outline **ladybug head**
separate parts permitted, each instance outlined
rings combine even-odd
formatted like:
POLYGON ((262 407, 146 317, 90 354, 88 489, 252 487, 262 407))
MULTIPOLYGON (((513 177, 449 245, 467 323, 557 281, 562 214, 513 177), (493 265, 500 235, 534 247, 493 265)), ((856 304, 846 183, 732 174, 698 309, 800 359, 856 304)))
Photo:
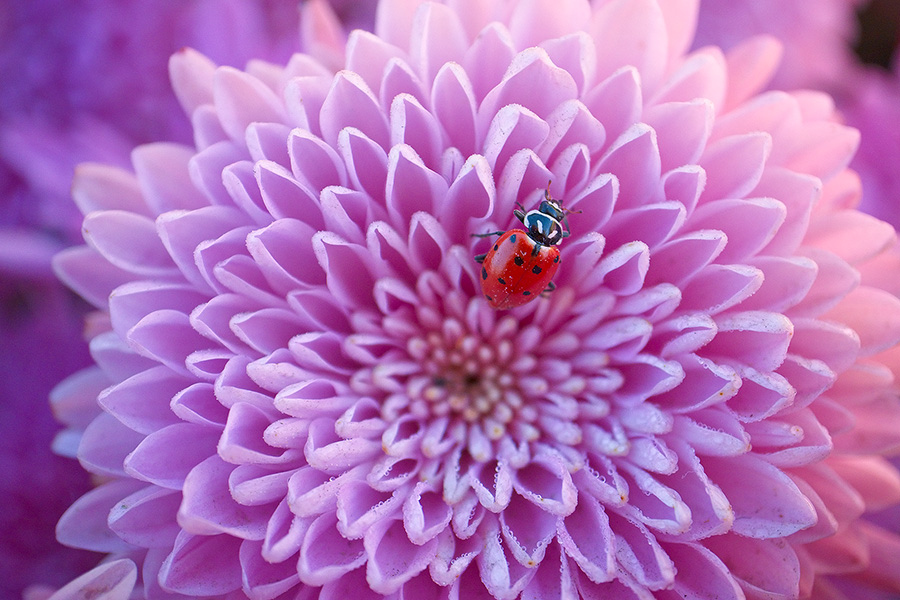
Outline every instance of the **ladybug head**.
POLYGON ((559 244, 565 236, 564 230, 559 220, 544 210, 545 201, 538 210, 529 211, 523 218, 523 223, 527 230, 529 237, 541 245, 551 246, 559 244))
POLYGON ((544 214, 559 222, 563 220, 565 215, 565 211, 559 202, 546 193, 545 198, 541 203, 538 209, 539 212, 544 214))

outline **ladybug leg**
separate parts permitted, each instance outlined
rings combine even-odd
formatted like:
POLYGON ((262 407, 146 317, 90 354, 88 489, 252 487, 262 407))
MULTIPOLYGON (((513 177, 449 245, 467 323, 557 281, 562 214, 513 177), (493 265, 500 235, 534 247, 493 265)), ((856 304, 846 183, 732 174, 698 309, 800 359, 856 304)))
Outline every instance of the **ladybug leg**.
POLYGON ((524 224, 524 220, 526 213, 524 207, 520 202, 516 201, 515 204, 518 208, 513 210, 513 214, 518 220, 524 224))
POLYGON ((550 282, 549 282, 546 288, 541 292, 541 296, 546 297, 546 295, 556 290, 556 286, 552 281, 550 282))
POLYGON ((476 233, 471 234, 472 237, 489 237, 495 235, 501 235, 505 233, 505 231, 493 231, 495 232, 480 233, 482 234, 476 233))
POLYGON ((483 263, 487 255, 486 253, 484 254, 477 255, 473 258, 478 263, 483 263))

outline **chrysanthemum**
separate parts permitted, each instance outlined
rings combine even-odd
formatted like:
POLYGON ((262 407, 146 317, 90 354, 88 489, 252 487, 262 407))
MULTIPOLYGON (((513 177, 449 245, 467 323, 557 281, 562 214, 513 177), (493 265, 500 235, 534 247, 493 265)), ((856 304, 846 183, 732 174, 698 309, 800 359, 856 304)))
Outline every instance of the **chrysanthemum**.
POLYGON ((800 0, 701 0, 694 47, 712 44, 728 50, 754 35, 771 35, 783 44, 783 58, 770 83, 777 89, 819 88, 837 84, 857 62, 851 47, 859 35, 855 11, 857 7, 867 4, 869 0, 820 0, 812 11, 809 4, 800 0))
POLYGON ((900 409, 893 385, 900 331, 900 301, 884 288, 899 274, 893 227, 854 211, 859 182, 847 169, 858 135, 834 121, 831 100, 815 93, 755 95, 770 74, 778 51, 765 41, 746 44, 725 55, 714 47, 687 54, 697 6, 690 0, 427 2, 389 0, 380 4, 375 34, 354 31, 345 48, 324 42, 282 67, 253 62, 246 71, 218 68, 192 50, 172 59, 172 82, 195 127, 195 146, 153 143, 134 150, 134 173, 96 165, 81 167, 74 188, 87 245, 57 256, 59 276, 100 310, 90 322, 95 367, 62 384, 54 399, 74 430, 84 427, 77 456, 106 482, 71 506, 57 530, 66 543, 110 553, 109 561, 59 593, 87 588, 125 598, 136 584, 146 597, 357 598, 791 598, 828 590, 825 575, 854 571, 888 586, 900 587, 887 564, 892 538, 858 520, 865 509, 900 502, 900 477, 880 455, 900 446, 900 409), (511 228, 516 202, 533 207, 550 180, 550 192, 573 211, 554 292, 512 311, 493 311, 481 294, 476 256, 490 244, 474 234, 511 228))
POLYGON ((54 535, 56 521, 72 501, 90 488, 87 474, 73 461, 53 456, 49 443, 59 428, 46 401, 49 390, 61 379, 91 363, 82 339, 84 308, 54 277, 51 266, 52 254, 79 241, 81 217, 70 198, 73 169, 78 162, 89 160, 127 165, 130 151, 136 144, 159 138, 190 140, 191 124, 178 105, 168 81, 167 61, 170 54, 185 45, 197 46, 221 63, 244 65, 249 57, 287 58, 298 47, 297 0, 4 0, 0 9, 0 197, 0 393, 4 413, 0 435, 0 497, 5 508, 0 519, 0 598, 18 598, 29 584, 61 585, 97 561, 95 556, 60 546, 54 535))

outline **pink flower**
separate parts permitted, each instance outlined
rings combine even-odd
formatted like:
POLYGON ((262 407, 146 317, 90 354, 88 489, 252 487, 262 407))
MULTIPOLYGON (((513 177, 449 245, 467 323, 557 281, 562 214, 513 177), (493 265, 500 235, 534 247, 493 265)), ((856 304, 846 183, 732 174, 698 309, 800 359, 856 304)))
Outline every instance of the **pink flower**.
POLYGON ((713 43, 727 49, 760 34, 775 36, 783 45, 782 64, 770 84, 772 88, 793 89, 812 87, 825 90, 835 97, 837 107, 847 124, 861 131, 860 149, 850 166, 860 174, 865 191, 859 209, 900 227, 900 182, 892 161, 884 156, 896 156, 900 148, 900 79, 897 65, 890 71, 865 63, 851 51, 855 42, 864 56, 887 65, 891 57, 891 31, 896 35, 900 13, 897 3, 890 0, 863 2, 856 0, 826 0, 817 4, 813 12, 803 0, 702 0, 695 47, 713 43), (858 26, 854 9, 861 10, 862 27, 858 26))
POLYGON ((356 31, 343 47, 339 26, 321 2, 309 5, 318 42, 282 67, 252 62, 245 71, 219 67, 189 49, 171 59, 172 82, 194 125, 194 145, 148 144, 133 152, 133 172, 94 164, 79 168, 74 188, 87 245, 57 255, 59 276, 98 309, 89 325, 95 366, 59 386, 56 408, 80 439, 77 456, 106 482, 73 504, 57 528, 62 542, 109 553, 107 562, 56 593, 62 599, 89 588, 122 599, 130 594, 268 598, 555 598, 794 597, 838 591, 828 578, 850 572, 897 592, 900 582, 889 566, 898 539, 859 518, 866 511, 900 503, 900 475, 881 455, 900 448, 900 406, 893 385, 900 328, 896 234, 891 226, 854 210, 860 182, 847 168, 859 136, 836 121, 831 100, 821 93, 758 93, 777 62, 778 48, 766 41, 688 53, 697 6, 690 0, 549 1, 425 3, 389 0, 380 5, 374 34, 356 31), (516 201, 533 208, 550 180, 550 191, 573 211, 554 292, 512 311, 493 311, 480 293, 481 271, 473 257, 491 244, 473 234, 512 228, 516 201))
POLYGON ((858 171, 866 189, 860 204, 861 209, 900 228, 900 180, 893 166, 893 160, 885 157, 897 156, 900 148, 900 74, 900 66, 891 73, 875 69, 861 69, 856 73, 848 75, 841 99, 841 108, 846 121, 861 131, 862 139, 859 151, 851 166, 858 171))
POLYGON ((96 555, 63 547, 55 540, 55 522, 73 500, 90 489, 89 477, 73 460, 54 456, 49 444, 59 429, 46 399, 54 383, 91 363, 81 336, 86 305, 57 282, 50 265, 53 254, 80 239, 81 216, 70 199, 73 169, 78 162, 92 160, 127 166, 129 154, 134 145, 162 137, 190 141, 191 123, 178 104, 169 84, 167 66, 170 54, 186 44, 201 48, 221 62, 244 65, 249 57, 285 61, 298 46, 298 9, 296 0, 65 0, 5 0, 0 7, 0 168, 0 388, 5 414, 0 430, 0 491, 5 505, 0 527, 0 598, 19 598, 25 585, 37 583, 59 586, 97 562, 96 555))
POLYGON ((781 63, 773 78, 772 87, 776 89, 792 89, 831 86, 840 81, 857 62, 852 51, 852 45, 858 34, 854 9, 864 3, 864 0, 820 0, 812 11, 809 4, 800 0, 701 0, 696 36, 693 45, 695 49, 710 44, 729 50, 756 35, 774 36, 784 45, 781 63))

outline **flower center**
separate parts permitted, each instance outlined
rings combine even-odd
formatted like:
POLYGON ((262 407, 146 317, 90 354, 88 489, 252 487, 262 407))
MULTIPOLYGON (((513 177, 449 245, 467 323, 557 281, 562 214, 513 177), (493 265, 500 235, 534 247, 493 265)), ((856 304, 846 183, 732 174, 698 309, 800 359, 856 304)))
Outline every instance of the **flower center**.
POLYGON ((434 416, 455 418, 470 424, 479 424, 489 439, 498 440, 513 426, 515 437, 523 437, 530 441, 537 438, 538 430, 528 424, 537 418, 537 410, 527 405, 523 392, 518 383, 523 372, 534 367, 536 361, 531 356, 521 356, 507 335, 495 336, 491 339, 470 330, 460 321, 454 318, 447 318, 441 328, 410 339, 407 346, 409 353, 422 367, 421 373, 411 378, 407 386, 413 414, 423 418, 434 416))

